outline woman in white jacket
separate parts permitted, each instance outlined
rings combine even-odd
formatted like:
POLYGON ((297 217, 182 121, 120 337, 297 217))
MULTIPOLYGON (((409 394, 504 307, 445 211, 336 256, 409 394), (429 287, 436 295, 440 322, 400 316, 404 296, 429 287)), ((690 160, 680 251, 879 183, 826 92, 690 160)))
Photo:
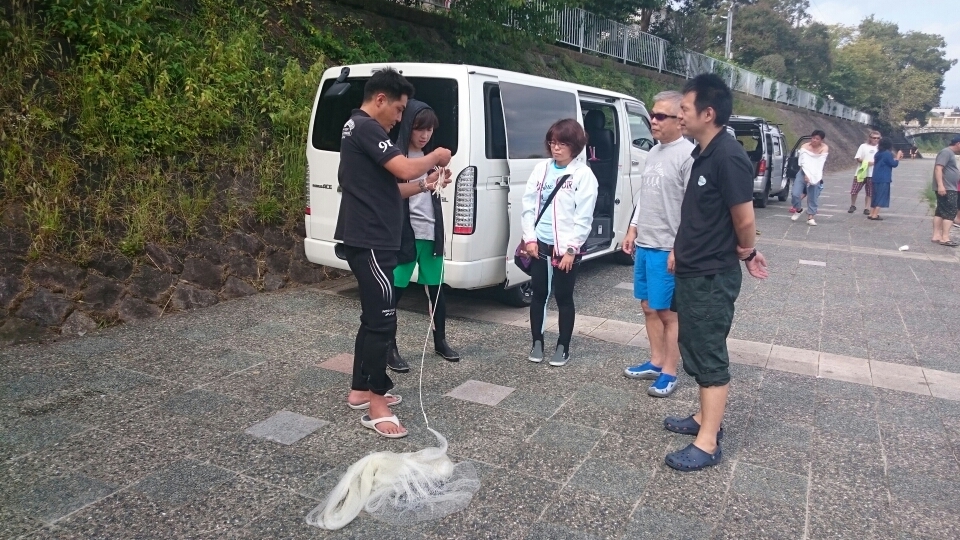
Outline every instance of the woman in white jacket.
POLYGON ((535 168, 528 180, 523 198, 522 225, 525 248, 532 259, 531 271, 532 297, 530 316, 533 345, 528 359, 533 362, 541 362, 544 357, 544 331, 547 302, 552 291, 557 302, 559 313, 559 337, 555 351, 549 364, 553 366, 563 366, 570 358, 569 348, 575 320, 575 309, 573 298, 577 267, 581 257, 581 249, 590 234, 598 188, 598 183, 591 169, 578 157, 586 144, 586 135, 581 125, 575 119, 564 119, 553 124, 546 133, 545 144, 552 157, 535 168), (561 187, 549 205, 545 205, 559 180, 561 187))

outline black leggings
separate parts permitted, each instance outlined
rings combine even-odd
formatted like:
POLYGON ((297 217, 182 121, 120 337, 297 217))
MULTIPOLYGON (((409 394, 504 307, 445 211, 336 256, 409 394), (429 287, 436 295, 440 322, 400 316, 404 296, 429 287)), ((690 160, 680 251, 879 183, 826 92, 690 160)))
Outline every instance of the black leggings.
POLYGON ((552 291, 558 305, 559 317, 558 325, 559 337, 557 344, 563 346, 565 351, 569 351, 569 346, 575 323, 575 309, 573 296, 579 259, 568 273, 553 267, 550 261, 553 247, 538 241, 538 258, 532 260, 531 269, 532 302, 530 309, 531 332, 533 341, 544 341, 543 333, 546 305, 552 291))
POLYGON ((396 298, 393 285, 393 273, 397 261, 396 252, 352 247, 344 245, 344 253, 350 268, 358 282, 361 307, 361 324, 356 337, 352 385, 352 390, 369 391, 379 395, 384 395, 394 386, 386 371, 386 356, 391 343, 395 340, 397 324, 396 313, 396 298))
MULTIPOLYGON (((445 339, 445 321, 446 315, 445 298, 442 286, 432 286, 427 286, 429 298, 431 305, 436 299, 436 303, 433 307, 433 316, 434 328, 433 333, 435 343, 445 339)), ((411 288, 417 288, 421 287, 420 285, 412 284, 405 288, 395 288, 395 295, 398 303, 404 292, 411 288)))

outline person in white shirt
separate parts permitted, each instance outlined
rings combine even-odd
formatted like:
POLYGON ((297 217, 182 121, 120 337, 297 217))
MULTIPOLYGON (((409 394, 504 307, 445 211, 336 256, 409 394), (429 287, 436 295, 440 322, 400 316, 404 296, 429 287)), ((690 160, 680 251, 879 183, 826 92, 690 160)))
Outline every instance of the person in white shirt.
POLYGON ((825 138, 825 132, 818 129, 813 131, 810 140, 802 145, 798 152, 798 159, 800 168, 794 181, 791 195, 792 199, 792 210, 795 214, 790 218, 796 222, 803 213, 802 196, 805 190, 807 197, 807 224, 811 226, 817 226, 815 219, 818 208, 818 199, 823 187, 822 179, 823 171, 829 150, 828 146, 823 142, 825 138))
POLYGON ((530 268, 532 295, 530 310, 531 331, 533 344, 529 356, 530 361, 539 363, 544 360, 544 337, 547 302, 552 292, 558 307, 558 324, 559 338, 548 365, 556 367, 564 366, 570 358, 570 343, 575 323, 574 288, 583 245, 589 237, 598 190, 598 182, 591 169, 579 156, 588 141, 583 128, 575 118, 556 121, 549 129, 543 141, 551 157, 536 166, 528 179, 522 201, 521 221, 525 251, 532 260, 530 268))
POLYGON ((865 186, 866 190, 864 215, 868 215, 873 191, 873 186, 872 181, 874 157, 878 150, 877 146, 881 138, 881 134, 877 131, 870 131, 867 143, 861 144, 855 156, 855 160, 860 164, 864 162, 869 163, 868 167, 866 177, 863 181, 859 181, 855 176, 851 189, 851 205, 847 213, 852 213, 856 211, 856 200, 859 193, 865 186))

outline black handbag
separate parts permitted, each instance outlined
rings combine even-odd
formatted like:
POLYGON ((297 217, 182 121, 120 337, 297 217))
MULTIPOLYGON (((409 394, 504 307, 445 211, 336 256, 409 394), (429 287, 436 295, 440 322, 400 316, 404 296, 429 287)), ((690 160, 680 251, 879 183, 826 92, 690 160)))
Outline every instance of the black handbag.
MULTIPOLYGON (((532 259, 525 249, 525 243, 522 238, 515 250, 514 262, 523 272, 529 276, 531 272, 532 259)), ((572 175, 567 174, 559 178, 553 190, 548 197, 546 202, 541 209, 535 221, 534 228, 538 224, 543 215, 561 188, 572 175)))

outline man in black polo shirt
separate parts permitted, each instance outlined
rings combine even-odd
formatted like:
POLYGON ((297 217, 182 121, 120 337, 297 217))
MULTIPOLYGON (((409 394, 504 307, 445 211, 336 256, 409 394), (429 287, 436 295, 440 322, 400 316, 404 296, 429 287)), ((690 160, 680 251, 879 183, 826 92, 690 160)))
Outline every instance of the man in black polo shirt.
POLYGON ((361 420, 362 424, 388 438, 399 438, 408 434, 388 407, 400 402, 400 397, 386 394, 394 385, 386 372, 386 353, 396 334, 396 306, 392 278, 400 243, 403 213, 402 198, 433 189, 438 180, 436 172, 418 183, 408 183, 438 166, 447 166, 452 155, 449 150, 440 147, 422 158, 408 159, 393 145, 387 132, 400 120, 408 99, 414 92, 413 86, 395 70, 385 69, 375 73, 365 85, 363 102, 343 127, 338 175, 342 196, 334 238, 343 242, 343 253, 359 285, 361 308, 361 324, 356 338, 353 377, 347 403, 354 409, 370 409, 361 420))
POLYGON ((697 436, 695 441, 684 449, 666 455, 666 463, 676 470, 691 471, 718 464, 722 455, 719 443, 723 434, 721 425, 729 387, 729 359, 726 344, 734 313, 734 304, 741 287, 740 260, 744 260, 749 274, 761 279, 767 276, 765 259, 754 247, 756 237, 753 205, 753 166, 742 146, 723 129, 732 112, 732 93, 723 81, 715 74, 704 74, 688 81, 683 90, 680 119, 684 134, 699 141, 692 154, 694 161, 681 208, 680 225, 668 266, 675 275, 674 309, 678 312, 679 332, 678 340, 685 371, 694 377, 700 388, 700 411, 687 418, 667 418, 663 425, 670 431, 697 436))

